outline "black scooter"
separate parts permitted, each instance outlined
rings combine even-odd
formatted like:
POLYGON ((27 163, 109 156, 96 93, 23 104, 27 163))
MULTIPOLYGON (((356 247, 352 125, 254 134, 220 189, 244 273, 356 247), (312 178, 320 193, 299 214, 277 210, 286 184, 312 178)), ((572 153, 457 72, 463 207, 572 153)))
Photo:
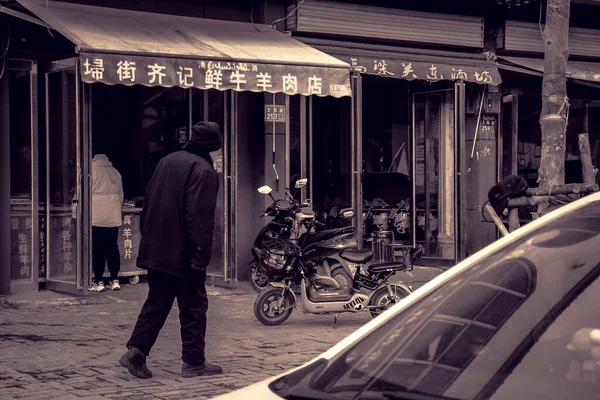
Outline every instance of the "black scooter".
MULTIPOLYGON (((313 228, 326 226, 317 220, 312 213, 303 213, 303 209, 310 208, 310 199, 303 203, 298 202, 291 193, 286 192, 286 198, 277 200, 271 195, 271 190, 267 185, 258 189, 259 193, 270 196, 273 202, 264 212, 263 216, 269 216, 273 218, 268 224, 259 231, 252 248, 253 258, 249 265, 251 271, 250 284, 255 291, 259 292, 267 287, 270 282, 279 282, 285 277, 286 273, 283 266, 286 260, 273 254, 267 261, 263 258, 264 251, 273 241, 280 240, 295 242, 305 250, 315 262, 318 271, 321 275, 338 277, 341 281, 352 281, 344 260, 339 259, 339 254, 342 250, 357 247, 357 242, 354 236, 354 227, 349 227, 324 230, 313 232, 313 228), (301 229, 307 229, 304 233, 300 234, 301 229), (266 262, 270 267, 264 267, 266 262)), ((351 209, 340 210, 339 219, 351 219, 354 214, 351 209)), ((294 186, 297 190, 307 185, 307 179, 299 179, 294 186)))

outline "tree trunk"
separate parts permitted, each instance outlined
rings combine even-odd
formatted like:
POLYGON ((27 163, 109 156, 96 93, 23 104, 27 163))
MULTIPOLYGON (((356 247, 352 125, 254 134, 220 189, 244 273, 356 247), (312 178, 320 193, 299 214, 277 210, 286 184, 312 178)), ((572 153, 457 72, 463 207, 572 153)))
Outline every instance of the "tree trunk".
MULTIPOLYGON (((542 107, 540 120, 542 135, 542 145, 541 162, 538 181, 540 188, 545 189, 564 184, 565 151, 566 141, 566 129, 568 118, 569 103, 566 91, 566 71, 568 56, 568 41, 570 6, 570 0, 548 0, 546 14, 546 23, 543 33, 545 52, 544 71, 542 91, 542 107)), ((538 206, 538 213, 543 214, 548 210, 548 204, 538 206)))
POLYGON ((594 184, 596 181, 596 175, 598 171, 593 165, 591 155, 589 139, 588 133, 579 134, 579 145, 580 157, 582 165, 583 182, 587 184, 594 184))

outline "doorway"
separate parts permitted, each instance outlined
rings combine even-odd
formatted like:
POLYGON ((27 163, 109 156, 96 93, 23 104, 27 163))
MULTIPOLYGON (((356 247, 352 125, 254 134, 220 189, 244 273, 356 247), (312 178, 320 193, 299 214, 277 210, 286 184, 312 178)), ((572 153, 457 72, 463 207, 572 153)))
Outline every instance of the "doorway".
POLYGON ((423 257, 455 259, 455 205, 454 180, 455 156, 454 89, 443 89, 435 91, 413 93, 413 127, 412 131, 413 155, 413 196, 411 204, 411 226, 415 227, 413 231, 413 243, 423 246, 423 257))

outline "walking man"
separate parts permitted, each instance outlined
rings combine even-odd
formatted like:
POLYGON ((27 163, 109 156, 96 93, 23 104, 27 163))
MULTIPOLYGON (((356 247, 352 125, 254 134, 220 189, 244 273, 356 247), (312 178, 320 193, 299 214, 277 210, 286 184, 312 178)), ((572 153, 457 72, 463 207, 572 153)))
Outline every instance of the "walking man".
POLYGON ((205 341, 208 301, 205 285, 206 268, 210 261, 218 186, 218 175, 214 169, 210 153, 222 148, 223 141, 218 125, 213 122, 201 122, 193 126, 191 138, 180 151, 168 155, 160 161, 148 186, 142 213, 142 234, 137 265, 148 270, 148 297, 142 308, 131 337, 127 344, 128 350, 120 360, 120 364, 128 369, 132 375, 142 378, 151 378, 152 372, 147 368, 146 360, 172 307, 173 301, 177 298, 181 328, 182 348, 182 377, 219 374, 223 372, 221 367, 207 362, 205 358, 205 341))
POLYGON ((93 281, 89 291, 103 292, 105 288, 103 275, 107 264, 110 275, 108 286, 109 290, 120 290, 118 276, 120 269, 120 255, 118 245, 118 235, 122 220, 121 209, 124 197, 121 174, 113 167, 106 154, 102 154, 102 150, 96 150, 96 154, 92 160, 92 259, 93 281))

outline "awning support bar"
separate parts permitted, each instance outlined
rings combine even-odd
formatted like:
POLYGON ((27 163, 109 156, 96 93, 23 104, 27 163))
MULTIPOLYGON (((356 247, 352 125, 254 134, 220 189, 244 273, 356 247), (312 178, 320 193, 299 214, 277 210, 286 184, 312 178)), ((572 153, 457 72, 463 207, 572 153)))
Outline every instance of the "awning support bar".
POLYGON ((0 12, 29 22, 54 30, 54 28, 43 21, 37 18, 20 12, 12 9, 5 6, 0 6, 0 12))

